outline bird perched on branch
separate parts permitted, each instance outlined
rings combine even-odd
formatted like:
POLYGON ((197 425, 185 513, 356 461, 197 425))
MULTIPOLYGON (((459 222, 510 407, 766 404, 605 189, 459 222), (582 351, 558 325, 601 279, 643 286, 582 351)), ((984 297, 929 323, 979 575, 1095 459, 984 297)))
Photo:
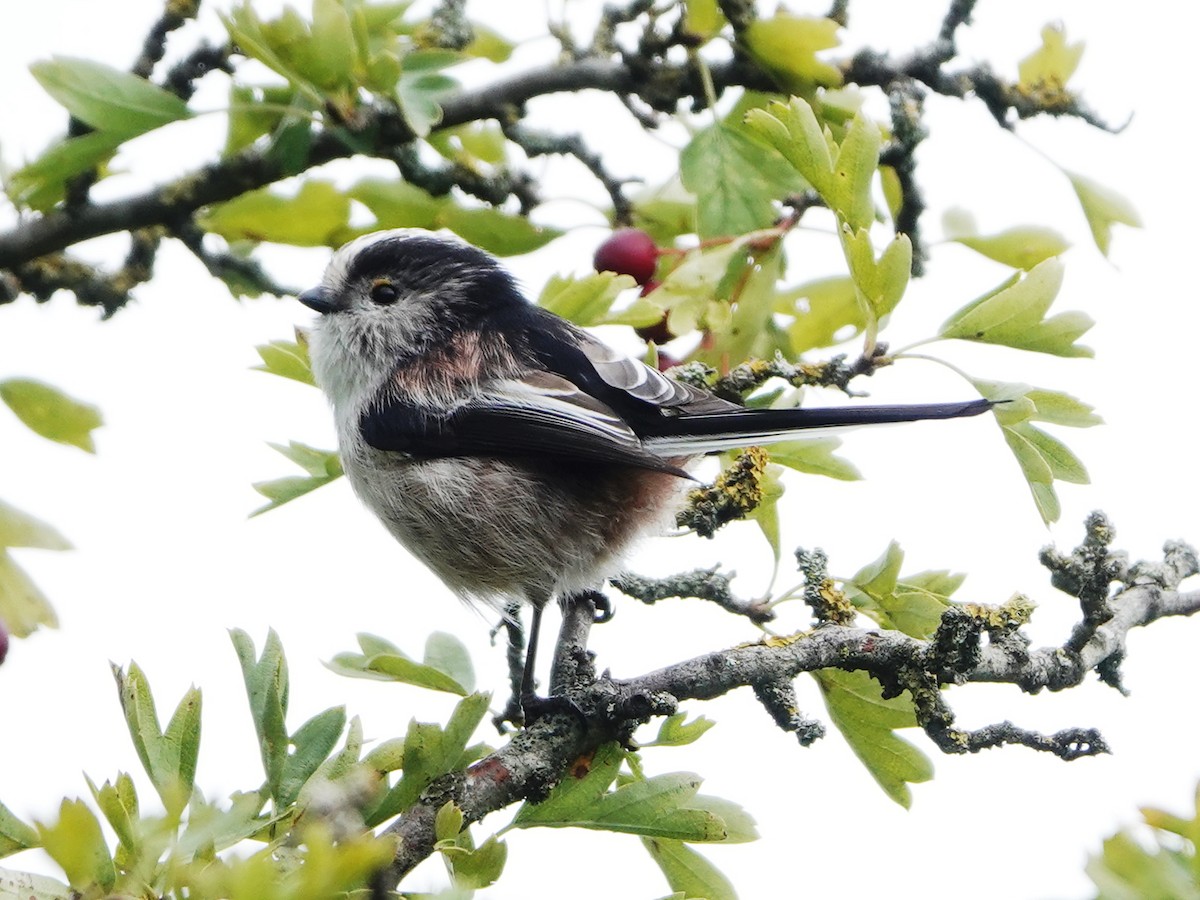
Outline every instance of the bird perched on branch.
POLYGON ((619 354, 579 328, 525 300, 509 273, 489 254, 460 241, 412 228, 362 236, 336 251, 319 286, 300 293, 298 300, 320 314, 309 345, 315 378, 333 405, 343 469, 357 495, 401 543, 461 598, 502 608, 523 600, 533 609, 521 699, 533 696, 533 664, 541 613, 549 600, 597 588, 618 569, 623 555, 638 536, 668 524, 687 484, 689 462, 705 454, 777 441, 814 428, 974 416, 990 408, 988 401, 824 409, 748 409, 666 377, 655 369, 619 354))

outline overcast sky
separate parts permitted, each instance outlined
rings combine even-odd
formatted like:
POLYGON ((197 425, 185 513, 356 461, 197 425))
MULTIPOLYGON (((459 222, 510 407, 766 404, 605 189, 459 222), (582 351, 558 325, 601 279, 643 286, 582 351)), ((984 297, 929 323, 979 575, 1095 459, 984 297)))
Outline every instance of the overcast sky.
MULTIPOLYGON (((294 473, 265 441, 334 445, 330 415, 317 391, 250 371, 256 344, 287 337, 312 314, 291 300, 236 302, 186 254, 168 245, 154 282, 138 290, 138 302, 105 324, 63 295, 43 307, 25 299, 0 310, 0 375, 40 378, 102 407, 97 457, 41 441, 0 410, 0 497, 57 525, 78 547, 70 554, 24 551, 18 557, 55 602, 63 627, 15 644, 0 672, 0 798, 22 817, 49 817, 62 795, 86 795, 81 769, 98 782, 139 766, 125 734, 107 664, 136 659, 148 673, 162 712, 193 682, 205 691, 204 733, 198 782, 212 797, 259 784, 258 754, 227 629, 243 627, 261 644, 269 626, 280 632, 292 666, 292 727, 323 707, 345 702, 374 738, 403 733, 410 717, 444 721, 451 700, 414 689, 343 679, 319 665, 368 630, 417 654, 431 629, 453 631, 471 648, 482 687, 503 691, 502 652, 487 643, 488 620, 459 604, 367 515, 343 481, 258 520, 245 518, 260 502, 250 483, 294 473)), ((932 136, 920 155, 935 236, 940 211, 958 204, 974 210, 985 232, 1032 221, 1057 227, 1074 243, 1057 309, 1084 309, 1100 323, 1086 338, 1097 360, 1031 360, 1013 351, 952 347, 944 353, 981 376, 1065 390, 1097 405, 1106 427, 1058 432, 1090 467, 1091 486, 1062 486, 1063 517, 1045 530, 997 431, 985 419, 856 432, 844 447, 868 478, 855 485, 796 476, 785 499, 784 546, 824 546, 836 574, 851 574, 898 538, 908 553, 905 572, 942 567, 970 573, 961 598, 998 604, 1019 590, 1040 603, 1031 632, 1038 644, 1061 643, 1075 616, 1070 599, 1051 590, 1035 556, 1043 544, 1075 545, 1088 510, 1105 508, 1131 555, 1156 559, 1164 539, 1200 540, 1193 432, 1197 311, 1192 215, 1198 201, 1182 91, 1189 86, 1197 15, 1188 4, 1157 20, 1111 4, 984 0, 963 49, 1009 76, 1050 19, 1089 45, 1075 82, 1105 117, 1133 122, 1118 138, 1067 121, 1022 124, 1019 139, 999 132, 977 104, 930 101, 932 136), (1110 263, 1098 255, 1066 182, 1042 154, 1126 193, 1144 216, 1145 230, 1117 229, 1110 263)), ((938 770, 906 813, 886 799, 835 734, 803 751, 744 692, 687 710, 720 723, 697 746, 646 752, 650 771, 695 770, 706 777, 705 791, 739 801, 757 817, 763 837, 757 844, 702 848, 751 899, 777 896, 1086 897, 1085 857, 1143 804, 1187 810, 1200 769, 1193 672, 1200 622, 1174 620, 1133 636, 1125 672, 1130 698, 1092 683, 1063 695, 1028 697, 1011 687, 975 686, 949 693, 964 726, 1008 719, 1034 729, 1100 726, 1114 755, 1070 764, 1017 748, 951 760, 914 734, 938 770)), ((160 3, 47 0, 6 10, 0 36, 0 158, 11 167, 37 153, 63 126, 63 116, 26 73, 29 62, 60 52, 129 66, 160 3)), ((510 833, 509 871, 487 898, 662 896, 668 889, 633 837, 569 832, 510 833)), ((630 675, 758 635, 754 628, 698 604, 620 602, 616 620, 593 633, 600 666, 630 675)), ((958 246, 940 246, 895 324, 897 344, 926 335, 945 315, 1005 276, 958 246)), ((743 573, 742 594, 767 590, 771 556, 750 525, 710 542, 670 537, 648 543, 631 567, 658 574, 720 560, 743 573)), ((114 196, 202 161, 222 139, 218 114, 133 144, 96 196, 114 196)), ((619 173, 662 175, 668 152, 639 140, 615 103, 586 110, 575 100, 531 106, 540 120, 588 130, 619 173)), ((551 272, 586 271, 604 220, 584 203, 562 202, 540 212, 545 221, 576 221, 580 228, 512 268, 533 293, 551 272)), ((851 3, 857 40, 904 49, 934 33, 943 3, 851 3)), ((964 383, 939 368, 914 364, 883 372, 868 385, 876 402, 966 398, 964 383)), ((513 65, 533 64, 554 51, 542 32, 542 2, 506 2, 499 29, 527 39, 513 65)), ((322 250, 274 254, 288 282, 313 283, 329 255, 322 250)), ((218 111, 226 99, 216 77, 192 107, 218 111)), ((434 888, 443 878, 435 861, 412 878, 412 889, 434 888)), ((813 685, 799 682, 804 711, 825 718, 813 685)), ((120 241, 96 241, 87 251, 100 259, 122 252, 120 241)), ((218 36, 215 2, 206 4, 200 29, 218 36)), ((15 869, 45 865, 30 853, 4 862, 15 869)), ((563 192, 597 200, 592 185, 578 183, 563 192)), ((356 164, 331 173, 345 180, 367 171, 356 164)), ((0 228, 12 226, 13 211, 0 205, 0 228)), ((504 812, 483 823, 493 830, 509 820, 504 812)), ((797 578, 785 566, 777 587, 797 578)))

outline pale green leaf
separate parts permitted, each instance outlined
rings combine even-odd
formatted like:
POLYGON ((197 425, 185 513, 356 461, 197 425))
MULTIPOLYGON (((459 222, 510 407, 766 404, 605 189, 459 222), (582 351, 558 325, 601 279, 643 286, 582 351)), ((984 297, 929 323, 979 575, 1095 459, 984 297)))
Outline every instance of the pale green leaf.
POLYGON ((687 900, 737 900, 737 894, 731 882, 714 865, 692 848, 679 841, 663 839, 643 838, 643 844, 662 871, 671 889, 687 900))
POLYGON ((0 900, 77 900, 78 896, 70 887, 53 878, 32 873, 12 871, 0 868, 0 900))
POLYGON ((377 219, 370 230, 412 227, 434 230, 439 226, 437 215, 450 202, 442 198, 436 198, 421 188, 400 180, 377 178, 372 177, 359 180, 346 192, 347 196, 364 204, 377 219))
POLYGON ((864 672, 846 672, 839 670, 823 670, 815 674, 832 721, 875 780, 890 798, 907 809, 911 803, 910 785, 932 779, 933 770, 929 759, 912 744, 895 734, 896 729, 916 726, 916 720, 908 692, 889 700, 883 700, 880 685, 864 672))
POLYGON ((831 87, 842 83, 842 75, 838 68, 818 58, 817 54, 821 51, 837 47, 840 43, 838 36, 839 24, 831 18, 795 15, 780 9, 772 18, 756 18, 742 31, 740 38, 745 48, 754 60, 780 82, 785 89, 795 92, 808 92, 815 86, 831 87))
MULTIPOLYGON (((39 838, 35 829, 21 820, 0 801, 0 857, 6 856, 24 849, 38 846, 39 838)), ((4 898, 3 887, 4 871, 0 869, 0 898, 4 898)))
POLYGON ((491 886, 502 874, 507 858, 507 844, 493 835, 477 848, 465 854, 454 854, 446 858, 452 872, 455 886, 462 889, 476 890, 491 886))
POLYGON ((294 749, 286 755, 277 792, 273 795, 277 805, 286 808, 295 802, 304 786, 333 751, 347 722, 345 708, 340 706, 327 709, 316 714, 298 728, 288 739, 294 749))
POLYGON ((805 473, 820 475, 844 481, 860 480, 862 476, 852 462, 834 454, 836 449, 841 446, 841 439, 835 436, 814 437, 775 443, 768 448, 773 462, 805 473))
POLYGON ((95 406, 74 399, 54 387, 32 379, 12 378, 0 382, 0 397, 26 426, 41 436, 53 441, 74 446, 91 453, 96 452, 91 432, 104 423, 99 411, 95 406))
POLYGON ((475 685, 475 675, 473 666, 467 647, 456 636, 445 632, 435 631, 429 635, 426 641, 423 663, 428 666, 448 675, 464 688, 464 693, 473 692, 475 685))
POLYGON ((807 282, 786 290, 777 297, 776 311, 796 316, 787 331, 795 354, 814 348, 830 346, 849 339, 860 333, 865 326, 864 309, 858 301, 854 280, 847 276, 836 276, 807 282))
POLYGON ((1112 189, 1080 174, 1064 170, 1075 191, 1086 217, 1095 242, 1101 253, 1107 256, 1110 249, 1112 225, 1117 223, 1140 228, 1142 224, 1140 216, 1129 200, 1112 189))
POLYGON ((684 30, 689 34, 697 36, 706 42, 718 34, 727 22, 716 0, 686 0, 683 24, 684 30))
MULTIPOLYGON (((832 188, 826 200, 854 232, 870 228, 876 218, 871 188, 878 165, 882 139, 879 127, 860 111, 854 118, 847 129, 833 164, 832 188)), ((907 243, 907 236, 898 235, 897 240, 903 238, 907 243)), ((911 244, 909 244, 909 257, 911 262, 911 244)))
POLYGON ((1029 94, 1059 93, 1066 89, 1066 85, 1078 66, 1084 49, 1084 43, 1067 44, 1065 36, 1065 31, 1061 25, 1052 24, 1044 27, 1041 32, 1042 46, 1019 62, 1018 69, 1019 78, 1018 89, 1029 94))
POLYGON ((52 824, 36 823, 42 848, 65 873, 72 888, 82 894, 96 896, 99 889, 107 893, 116 882, 116 870, 99 823, 94 813, 80 800, 64 799, 60 805, 58 820, 52 824))
POLYGON ((10 633, 18 637, 26 637, 40 626, 57 627, 58 621, 55 612, 44 595, 6 550, 0 548, 0 618, 10 633))
POLYGON ((253 367, 254 369, 315 386, 307 344, 296 341, 277 340, 266 344, 256 346, 256 350, 263 361, 262 365, 253 367))
POLYGON ((29 67, 39 84, 72 115, 99 131, 126 139, 191 116, 185 101, 141 77, 96 61, 57 55, 49 61, 36 62, 29 67))
POLYGON ((261 655, 257 656, 253 642, 245 632, 235 628, 229 631, 241 667, 268 787, 273 798, 279 798, 288 749, 288 736, 285 724, 289 693, 287 665, 280 639, 274 629, 270 630, 261 655))
POLYGON ((833 164, 829 139, 808 103, 799 97, 792 97, 788 103, 772 103, 765 109, 752 109, 746 114, 745 121, 747 126, 779 151, 797 170, 802 177, 828 202, 837 189, 834 183, 833 164))
POLYGON ((29 514, 21 511, 0 499, 0 548, 11 547, 29 547, 53 550, 72 550, 72 545, 52 526, 29 514))
POLYGON ((1071 245, 1059 232, 1044 226, 1018 226, 990 235, 962 234, 948 239, 968 247, 986 257, 1008 266, 1025 270, 1029 270, 1045 260, 1063 254, 1071 245))
POLYGON ((695 741, 717 723, 702 716, 686 722, 686 713, 677 713, 664 719, 660 725, 658 733, 654 741, 641 745, 645 746, 682 746, 695 741))

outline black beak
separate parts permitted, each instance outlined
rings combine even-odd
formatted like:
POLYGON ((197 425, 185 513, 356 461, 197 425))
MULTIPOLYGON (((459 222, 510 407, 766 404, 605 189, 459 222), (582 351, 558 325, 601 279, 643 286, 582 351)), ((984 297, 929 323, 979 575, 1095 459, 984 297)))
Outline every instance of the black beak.
POLYGON ((327 314, 335 309, 335 298, 326 286, 318 286, 304 291, 297 295, 296 299, 309 308, 321 314, 327 314))

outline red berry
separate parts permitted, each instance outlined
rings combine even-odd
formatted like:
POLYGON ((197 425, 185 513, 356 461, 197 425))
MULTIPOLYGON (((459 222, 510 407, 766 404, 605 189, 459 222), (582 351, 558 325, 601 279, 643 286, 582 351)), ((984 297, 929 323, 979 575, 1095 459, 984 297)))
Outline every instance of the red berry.
POLYGON ((638 327, 636 331, 639 337, 648 342, 652 342, 660 346, 674 339, 675 335, 672 334, 667 325, 667 320, 665 314, 659 321, 651 325, 638 327))
POLYGON ((8 651, 9 643, 9 637, 7 629, 4 626, 3 622, 0 622, 0 665, 4 662, 8 651))
POLYGON ((639 229, 621 228, 614 233, 597 248, 594 258, 594 266, 597 271, 610 271, 631 276, 640 284, 644 285, 651 280, 656 267, 659 250, 650 236, 639 229))

